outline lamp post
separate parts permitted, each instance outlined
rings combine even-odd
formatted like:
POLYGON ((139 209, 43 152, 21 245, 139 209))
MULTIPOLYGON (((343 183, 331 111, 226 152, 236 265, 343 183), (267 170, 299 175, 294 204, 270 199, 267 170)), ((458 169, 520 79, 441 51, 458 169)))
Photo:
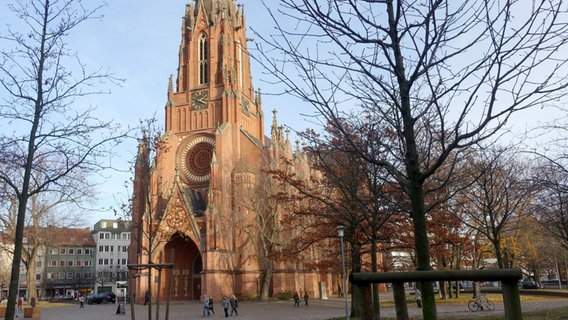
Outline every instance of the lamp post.
POLYGON ((343 244, 345 226, 338 226, 337 229, 339 239, 340 237, 341 249, 342 266, 343 270, 343 280, 345 307, 345 316, 346 320, 349 320, 349 316, 348 301, 347 294, 348 290, 347 285, 346 268, 345 264, 344 243, 343 244))

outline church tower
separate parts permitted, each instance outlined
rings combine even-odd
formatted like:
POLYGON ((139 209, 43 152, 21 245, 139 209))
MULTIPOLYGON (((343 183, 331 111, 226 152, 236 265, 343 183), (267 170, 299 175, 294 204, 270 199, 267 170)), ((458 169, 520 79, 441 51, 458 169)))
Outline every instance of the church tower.
MULTIPOLYGON (((251 198, 251 193, 262 181, 263 168, 274 163, 274 156, 292 158, 290 144, 274 116, 271 140, 264 137, 264 121, 260 93, 255 91, 252 84, 243 5, 237 5, 234 0, 193 0, 186 8, 182 23, 177 76, 169 80, 165 110, 165 131, 155 151, 155 159, 149 159, 148 143, 141 142, 135 169, 130 264, 156 264, 173 262, 171 273, 171 290, 167 292, 167 281, 155 270, 139 273, 131 281, 131 290, 135 290, 137 303, 143 302, 145 291, 151 291, 154 298, 159 295, 163 299, 169 294, 171 300, 198 300, 205 294, 219 298, 223 295, 258 296, 263 266, 252 242, 258 238, 250 233, 255 221, 255 212, 250 208, 257 199, 251 198)), ((284 292, 309 290, 312 297, 319 296, 316 276, 298 273, 298 265, 280 265, 275 267, 271 289, 284 292), (306 285, 306 279, 313 279, 311 287, 306 285)))

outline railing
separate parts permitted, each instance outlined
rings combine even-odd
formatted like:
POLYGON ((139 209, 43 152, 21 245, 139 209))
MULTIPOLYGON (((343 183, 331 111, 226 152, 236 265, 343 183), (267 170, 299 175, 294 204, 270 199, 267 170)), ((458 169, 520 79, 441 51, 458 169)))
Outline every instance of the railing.
POLYGON ((494 270, 465 270, 443 271, 425 271, 403 272, 367 273, 352 273, 350 276, 350 282, 359 289, 362 294, 362 300, 352 302, 358 304, 362 320, 373 319, 373 314, 371 298, 371 283, 392 283, 397 320, 405 320, 409 319, 404 286, 405 282, 461 281, 500 281, 502 285, 502 290, 506 319, 509 320, 522 320, 522 315, 518 282, 522 277, 521 269, 496 269, 494 270))

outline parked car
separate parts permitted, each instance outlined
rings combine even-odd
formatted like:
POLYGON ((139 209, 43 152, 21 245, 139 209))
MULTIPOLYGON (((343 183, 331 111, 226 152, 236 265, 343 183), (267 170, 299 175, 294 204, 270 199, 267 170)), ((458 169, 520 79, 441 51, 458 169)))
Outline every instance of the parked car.
POLYGON ((60 297, 57 299, 62 300, 68 301, 76 299, 73 297, 75 296, 69 295, 62 295, 64 296, 58 296, 60 297))
POLYGON ((539 289, 541 288, 540 283, 536 282, 538 281, 530 280, 526 280, 522 282, 522 289, 539 289))
POLYGON ((103 292, 88 297, 87 299, 87 303, 90 304, 112 303, 116 303, 116 295, 112 292, 103 292))

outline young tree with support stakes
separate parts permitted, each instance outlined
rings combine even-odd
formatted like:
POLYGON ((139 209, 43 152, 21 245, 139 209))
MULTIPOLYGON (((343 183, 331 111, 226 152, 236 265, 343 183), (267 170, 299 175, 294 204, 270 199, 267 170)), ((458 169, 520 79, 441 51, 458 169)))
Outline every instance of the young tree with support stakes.
MULTIPOLYGON (((429 188, 436 188, 455 172, 447 170, 434 181, 433 177, 445 163, 451 163, 462 150, 492 137, 502 129, 514 113, 537 106, 542 108, 566 95, 568 67, 564 54, 567 45, 568 15, 563 1, 551 0, 532 2, 490 0, 480 1, 452 2, 437 0, 418 2, 386 0, 332 0, 324 2, 313 0, 284 0, 279 2, 279 16, 274 14, 265 2, 276 27, 274 34, 256 34, 257 60, 283 89, 314 107, 316 115, 325 126, 332 124, 364 160, 384 167, 406 193, 410 203, 413 224, 418 270, 432 270, 427 229, 427 212, 424 200, 429 188), (358 128, 374 123, 390 127, 393 138, 372 140, 384 153, 382 157, 370 156, 365 149, 358 149, 353 137, 358 128)), ((437 317, 432 283, 422 283, 423 319, 432 320, 437 317)))
POLYGON ((14 0, 7 6, 21 22, 20 29, 7 28, 0 34, 0 94, 3 98, 0 104, 0 119, 6 124, 0 137, 0 182, 4 190, 17 200, 17 216, 14 234, 15 245, 6 315, 7 320, 14 320, 14 308, 18 292, 19 269, 22 256, 22 246, 28 201, 33 196, 49 190, 56 190, 68 180, 81 175, 85 183, 87 174, 100 172, 108 167, 102 159, 110 154, 112 146, 124 136, 111 121, 104 121, 97 117, 93 106, 85 106, 87 97, 95 94, 108 93, 103 84, 118 81, 111 73, 101 70, 89 71, 74 51, 69 48, 66 40, 71 32, 83 23, 98 17, 101 6, 83 6, 80 0, 14 0))

